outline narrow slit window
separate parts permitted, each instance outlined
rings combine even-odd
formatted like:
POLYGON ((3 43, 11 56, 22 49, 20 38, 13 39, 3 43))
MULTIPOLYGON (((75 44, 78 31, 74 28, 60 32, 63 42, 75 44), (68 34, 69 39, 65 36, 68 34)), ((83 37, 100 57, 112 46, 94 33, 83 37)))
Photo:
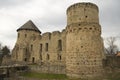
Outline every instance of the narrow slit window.
POLYGON ((48 43, 46 43, 45 51, 48 51, 48 43))
POLYGON ((60 61, 62 58, 60 54, 59 59, 60 61))
POLYGON ((42 44, 40 44, 40 52, 42 52, 42 44))
POLYGON ((31 45, 31 51, 33 51, 33 45, 31 45))
POLYGON ((62 51, 62 40, 58 40, 58 51, 62 51))

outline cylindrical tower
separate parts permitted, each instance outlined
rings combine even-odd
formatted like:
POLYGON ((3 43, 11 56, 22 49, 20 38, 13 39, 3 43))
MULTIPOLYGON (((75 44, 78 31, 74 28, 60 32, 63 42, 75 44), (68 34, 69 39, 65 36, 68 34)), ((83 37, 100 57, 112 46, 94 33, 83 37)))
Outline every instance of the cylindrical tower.
POLYGON ((67 10, 67 24, 69 25, 75 23, 80 23, 84 22, 91 23, 99 23, 98 14, 98 8, 95 4, 87 3, 76 3, 78 4, 74 4, 70 6, 67 10))
POLYGON ((18 36, 18 37, 14 48, 12 52, 13 57, 12 55, 14 61, 29 61, 30 53, 32 53, 33 50, 30 50, 33 48, 33 44, 31 44, 31 42, 36 40, 39 35, 40 37, 41 32, 34 24, 30 19, 29 21, 28 21, 22 26, 18 29, 17 28, 18 36))
POLYGON ((102 75, 102 62, 103 46, 103 42, 101 36, 101 26, 99 24, 98 12, 98 8, 95 4, 91 3, 78 3, 71 5, 67 10, 67 22, 66 33, 67 31, 66 40, 66 72, 69 77, 84 78, 90 78, 97 77, 102 75))

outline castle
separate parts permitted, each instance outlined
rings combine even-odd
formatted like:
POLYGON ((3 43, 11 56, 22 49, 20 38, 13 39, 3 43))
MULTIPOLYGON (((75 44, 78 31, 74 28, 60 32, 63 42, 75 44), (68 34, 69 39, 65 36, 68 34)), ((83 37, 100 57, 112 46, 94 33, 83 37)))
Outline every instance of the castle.
POLYGON ((101 37, 101 27, 99 23, 99 18, 98 14, 99 12, 98 8, 95 4, 91 3, 76 3, 67 8, 67 23, 66 28, 61 32, 57 31, 51 32, 53 33, 48 32, 41 34, 41 32, 34 24, 31 20, 30 20, 18 29, 17 28, 18 35, 16 43, 14 48, 12 52, 12 60, 14 61, 18 61, 22 62, 23 61, 29 63, 47 64, 54 65, 61 65, 66 66, 65 68, 66 72, 65 72, 67 76, 71 77, 82 78, 91 77, 95 77, 102 76, 103 72, 103 68, 102 63, 104 51, 103 41, 101 37))

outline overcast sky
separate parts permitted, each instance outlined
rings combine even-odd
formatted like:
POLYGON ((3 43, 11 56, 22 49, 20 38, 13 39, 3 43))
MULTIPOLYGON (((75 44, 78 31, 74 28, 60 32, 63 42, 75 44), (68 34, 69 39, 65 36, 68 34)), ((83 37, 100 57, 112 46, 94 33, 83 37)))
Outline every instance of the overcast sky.
POLYGON ((16 41, 17 35, 17 34, 16 30, 26 22, 29 20, 32 20, 35 24, 42 32, 42 33, 47 32, 56 31, 54 30, 58 30, 60 31, 66 27, 66 9, 71 5, 78 2, 91 2, 97 4, 99 8, 99 14, 100 24, 102 28, 102 37, 117 36, 119 36, 120 34, 120 8, 120 0, 0 0, 0 41, 3 45, 7 45, 12 49, 14 46, 16 41))

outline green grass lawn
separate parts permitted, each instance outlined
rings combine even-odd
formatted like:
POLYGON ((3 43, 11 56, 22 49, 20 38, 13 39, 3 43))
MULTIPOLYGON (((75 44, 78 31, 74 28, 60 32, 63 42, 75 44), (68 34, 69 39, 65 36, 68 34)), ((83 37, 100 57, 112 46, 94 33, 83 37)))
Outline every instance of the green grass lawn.
POLYGON ((51 74, 47 73, 43 73, 31 72, 28 73, 28 72, 24 73, 23 72, 22 76, 32 78, 47 79, 67 79, 67 76, 64 74, 53 74, 49 73, 51 74))
MULTIPOLYGON (((67 80, 80 80, 78 79, 68 79, 68 77, 64 74, 56 74, 48 73, 44 73, 30 72, 26 72, 21 75, 24 77, 32 78, 45 79, 50 79, 50 80, 54 79, 67 80)), ((107 79, 105 80, 120 80, 120 73, 112 73, 107 75, 107 79)))

